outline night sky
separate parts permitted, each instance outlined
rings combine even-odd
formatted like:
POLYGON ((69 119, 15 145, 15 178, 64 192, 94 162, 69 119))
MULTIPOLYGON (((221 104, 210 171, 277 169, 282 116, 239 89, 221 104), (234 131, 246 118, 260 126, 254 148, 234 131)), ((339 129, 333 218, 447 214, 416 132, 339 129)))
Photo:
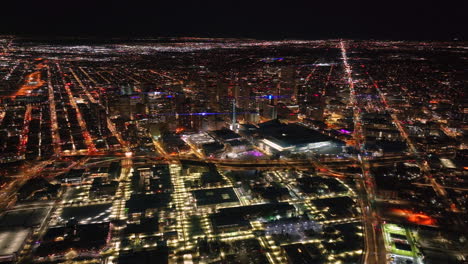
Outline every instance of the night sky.
POLYGON ((438 4, 432 4, 428 1, 411 0, 403 1, 317 1, 313 0, 305 1, 288 0, 280 1, 233 1, 229 0, 219 1, 142 1, 138 0, 120 1, 84 0, 52 1, 48 0, 36 1, 21 1, 15 0, 2 3, 0 18, 0 33, 57 36, 145 36, 149 37, 168 36, 235 37, 248 37, 266 39, 298 38, 303 39, 340 38, 375 39, 402 39, 429 40, 436 39, 449 40, 457 38, 465 41, 467 36, 466 15, 468 8, 467 1, 434 1, 438 4))

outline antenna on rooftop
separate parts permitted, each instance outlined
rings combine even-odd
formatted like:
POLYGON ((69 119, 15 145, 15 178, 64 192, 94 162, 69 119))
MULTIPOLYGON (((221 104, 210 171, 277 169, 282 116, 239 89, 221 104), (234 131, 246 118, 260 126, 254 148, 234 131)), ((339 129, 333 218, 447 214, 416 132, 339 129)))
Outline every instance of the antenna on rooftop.
POLYGON ((233 107, 232 112, 233 116, 232 117, 232 121, 231 130, 236 131, 237 129, 236 111, 236 101, 237 100, 233 99, 232 104, 232 109, 233 107))

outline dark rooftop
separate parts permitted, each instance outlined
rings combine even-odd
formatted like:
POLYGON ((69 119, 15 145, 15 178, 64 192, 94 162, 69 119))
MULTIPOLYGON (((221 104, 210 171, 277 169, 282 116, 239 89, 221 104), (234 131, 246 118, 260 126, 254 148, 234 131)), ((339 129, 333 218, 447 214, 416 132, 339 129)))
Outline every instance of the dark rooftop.
POLYGON ((219 188, 215 189, 209 189, 197 190, 192 192, 197 201, 197 205, 203 206, 204 205, 209 205, 227 203, 237 202, 239 201, 233 189, 234 188, 219 188))

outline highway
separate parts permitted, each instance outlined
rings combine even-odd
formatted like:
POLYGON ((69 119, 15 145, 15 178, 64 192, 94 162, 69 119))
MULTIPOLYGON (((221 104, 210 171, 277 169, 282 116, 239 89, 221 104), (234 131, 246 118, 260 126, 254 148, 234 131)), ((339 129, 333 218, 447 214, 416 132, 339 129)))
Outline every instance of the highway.
POLYGON ((31 119, 32 104, 28 104, 24 115, 24 122, 20 138, 19 155, 21 156, 25 156, 26 150, 26 146, 28 139, 29 130, 29 126, 31 119))
POLYGON ((0 190, 0 211, 3 211, 9 208, 15 204, 17 191, 30 179, 35 177, 43 168, 54 161, 53 158, 52 160, 48 160, 40 162, 34 166, 29 168, 23 168, 23 171, 16 176, 11 176, 15 180, 13 180, 0 190))
MULTIPOLYGON (((376 232, 375 228, 378 224, 378 222, 375 218, 374 209, 371 202, 374 198, 374 180, 369 170, 370 166, 366 158, 359 156, 358 160, 362 171, 362 179, 358 183, 361 198, 360 200, 365 232, 365 244, 366 246, 364 258, 364 263, 377 264, 385 262, 385 259, 381 259, 381 255, 385 255, 385 251, 384 247, 381 247, 378 242, 381 235, 376 232)), ((347 83, 348 83, 350 92, 349 105, 353 110, 354 129, 353 136, 356 145, 356 149, 363 154, 363 134, 361 118, 361 110, 358 105, 356 97, 356 92, 352 73, 352 69, 348 62, 346 43, 344 41, 340 41, 340 46, 342 57, 343 65, 345 69, 347 83)))
POLYGON ((54 149, 54 153, 56 157, 60 156, 61 150, 60 143, 59 128, 57 120, 56 105, 55 101, 54 90, 51 80, 52 77, 49 65, 47 68, 48 76, 47 80, 48 88, 48 97, 51 121, 51 130, 54 149))

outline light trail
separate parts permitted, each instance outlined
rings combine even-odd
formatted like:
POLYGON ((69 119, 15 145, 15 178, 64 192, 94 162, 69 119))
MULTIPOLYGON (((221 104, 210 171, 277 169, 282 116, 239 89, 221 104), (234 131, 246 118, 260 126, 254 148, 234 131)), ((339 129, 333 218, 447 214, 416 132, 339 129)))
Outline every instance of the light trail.
POLYGON ((323 85, 322 92, 322 96, 325 96, 326 94, 326 88, 328 85, 330 81, 334 67, 334 64, 331 65, 328 75, 327 74, 327 78, 325 84, 323 85))
POLYGON ((318 59, 314 62, 315 63, 311 65, 315 66, 311 69, 310 73, 306 76, 304 83, 304 85, 307 85, 310 79, 315 72, 318 66, 317 61, 318 63, 318 59))
POLYGON ((72 68, 73 67, 68 67, 69 71, 71 72, 75 79, 83 90, 87 96, 91 103, 97 103, 93 96, 91 95, 86 87, 82 82, 81 79, 80 79, 72 68))
POLYGON ((96 71, 96 75, 97 73, 103 80, 107 82, 107 84, 111 84, 111 82, 106 78, 98 71, 96 71))
POLYGON ((54 159, 43 161, 34 166, 29 168, 20 174, 15 180, 11 182, 5 187, 0 191, 0 211, 7 209, 16 202, 17 196, 17 191, 30 179, 37 176, 40 171, 46 166, 54 161, 54 159))
POLYGON ((171 80, 175 81, 179 81, 174 78, 168 75, 158 72, 154 70, 150 70, 151 73, 158 75, 162 77, 164 77, 171 80))
MULTIPOLYGON (((94 144, 91 136, 88 130, 85 122, 83 118, 80 110, 76 103, 75 99, 73 95, 69 86, 65 84, 65 81, 62 76, 62 80, 64 84, 64 88, 66 92, 68 95, 70 102, 72 106, 75 110, 76 112, 77 120, 81 128, 83 135, 83 136, 88 147, 88 152, 93 153, 93 152, 97 152, 97 150, 94 144)), ((58 68, 61 73, 62 71, 60 66, 57 62, 57 68, 58 68)))
POLYGON ((82 68, 84 67, 78 67, 81 71, 81 73, 82 71, 84 75, 85 74, 88 78, 90 80, 95 84, 97 85, 98 84, 97 81, 92 78, 88 73, 89 72, 87 72, 82 68))
POLYGON ((48 97, 50 113, 51 121, 51 130, 55 156, 60 156, 61 152, 59 131, 57 119, 56 106, 54 93, 54 89, 51 80, 52 77, 49 65, 47 68, 47 73, 48 79, 47 77, 48 91, 48 97))
POLYGON ((26 110, 24 116, 24 120, 22 132, 20 136, 20 144, 18 149, 19 155, 20 156, 25 156, 27 141, 28 143, 29 129, 29 125, 31 120, 31 116, 32 108, 31 104, 29 104, 26 106, 26 110))
MULTIPOLYGON (((359 161, 363 175, 364 182, 358 180, 358 183, 362 184, 363 197, 360 202, 361 206, 363 219, 362 219, 366 233, 365 237, 366 247, 364 259, 364 263, 379 263, 379 248, 377 244, 378 238, 373 225, 375 220, 372 214, 372 210, 368 210, 371 206, 370 200, 374 199, 373 178, 369 172, 370 166, 366 158, 359 155, 358 161, 359 161), (371 254, 373 254, 374 258, 370 258, 371 254)), ((357 103, 354 81, 352 77, 352 69, 348 61, 346 46, 345 41, 340 41, 340 46, 343 64, 346 76, 345 77, 349 86, 350 92, 350 98, 349 105, 353 110, 354 129, 353 136, 355 140, 355 144, 359 152, 363 153, 363 145, 362 141, 363 137, 363 132, 361 124, 361 116, 359 107, 357 103)))
MULTIPOLYGON (((129 143, 125 141, 117 130, 115 126, 111 120, 110 119, 109 115, 106 115, 106 120, 107 126, 109 130, 117 139, 123 148, 125 152, 130 151, 129 143)), ((90 102, 93 103, 97 104, 101 107, 105 109, 105 107, 101 104, 100 100, 96 101, 89 91, 84 85, 81 80, 72 68, 73 67, 69 67, 69 69, 72 74, 84 92, 90 102)), ((79 68, 83 71, 81 67, 79 68)))

